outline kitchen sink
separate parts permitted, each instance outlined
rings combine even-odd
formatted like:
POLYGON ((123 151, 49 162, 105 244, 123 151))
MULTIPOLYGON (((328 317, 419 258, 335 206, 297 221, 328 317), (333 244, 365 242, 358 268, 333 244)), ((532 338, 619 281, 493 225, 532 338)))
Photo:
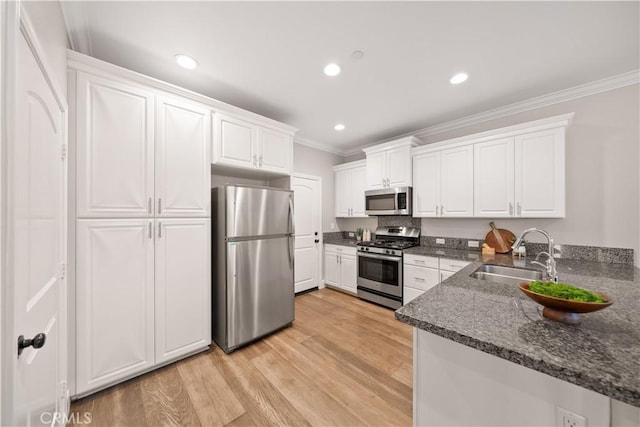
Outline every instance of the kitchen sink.
POLYGON ((529 282, 542 279, 543 275, 542 271, 513 267, 501 266, 490 264, 484 264, 469 276, 477 279, 500 283, 517 285, 519 283, 524 281, 529 282))

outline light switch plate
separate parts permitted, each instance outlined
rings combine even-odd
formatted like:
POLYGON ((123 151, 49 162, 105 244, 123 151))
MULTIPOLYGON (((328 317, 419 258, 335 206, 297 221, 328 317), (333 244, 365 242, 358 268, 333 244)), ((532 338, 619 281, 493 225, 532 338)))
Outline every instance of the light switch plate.
POLYGON ((445 239, 441 238, 436 238, 436 244, 445 244, 445 239))
POLYGON ((349 232, 348 235, 350 237, 354 237, 355 235, 355 233, 353 232, 349 232))
POLYGON ((479 241, 468 240, 468 247, 474 248, 478 248, 479 246, 479 241))

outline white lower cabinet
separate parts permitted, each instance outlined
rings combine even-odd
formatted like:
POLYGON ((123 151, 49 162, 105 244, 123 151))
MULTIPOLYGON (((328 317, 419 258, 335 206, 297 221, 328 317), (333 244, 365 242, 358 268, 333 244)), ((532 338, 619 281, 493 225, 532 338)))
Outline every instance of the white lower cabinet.
POLYGON ((126 220, 82 220, 77 222, 77 357, 77 395, 113 383, 121 379, 149 369, 154 365, 154 245, 153 236, 149 237, 153 224, 153 219, 130 219, 126 220))
POLYGON ((325 247, 325 284, 341 289, 354 294, 357 292, 357 262, 356 249, 353 247, 348 247, 344 246, 327 244, 325 247))
POLYGON ((162 363, 205 347, 210 344, 211 316, 210 303, 211 299, 210 274, 211 259, 209 249, 210 219, 172 219, 170 220, 157 220, 157 228, 155 259, 155 363, 162 363))
POLYGON ((83 394, 116 383, 152 368, 157 365, 207 347, 210 342, 210 218, 193 219, 118 219, 77 221, 77 274, 76 289, 77 329, 77 394, 83 394))
POLYGON ((463 268, 467 266, 470 262, 409 254, 404 256, 403 265, 403 305, 408 303, 463 268))

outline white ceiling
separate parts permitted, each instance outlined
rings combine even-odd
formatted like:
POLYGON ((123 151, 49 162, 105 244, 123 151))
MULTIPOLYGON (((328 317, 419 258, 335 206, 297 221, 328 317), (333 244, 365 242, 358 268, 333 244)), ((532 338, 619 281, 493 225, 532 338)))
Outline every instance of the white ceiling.
POLYGON ((67 17, 71 8, 78 19, 69 19, 67 25, 92 56, 187 88, 297 127, 301 137, 345 150, 455 119, 640 68, 639 2, 202 2, 89 2, 65 4, 67 17), (201 63, 195 71, 183 70, 172 61, 175 53, 188 53, 201 63), (331 79, 322 73, 325 63, 338 62, 344 71, 331 79), (470 74, 468 82, 458 86, 449 85, 448 79, 459 70, 470 74), (338 121, 347 127, 341 134, 332 129, 338 121), (353 59, 350 54, 356 50, 364 51, 363 59, 353 59))

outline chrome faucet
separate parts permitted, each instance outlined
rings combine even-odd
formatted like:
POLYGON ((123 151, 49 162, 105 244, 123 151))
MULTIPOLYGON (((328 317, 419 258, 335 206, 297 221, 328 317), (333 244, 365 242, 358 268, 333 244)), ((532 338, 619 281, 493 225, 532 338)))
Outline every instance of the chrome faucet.
POLYGON ((548 252, 542 251, 536 256, 536 260, 531 263, 545 267, 548 279, 556 283, 558 282, 558 276, 556 266, 556 262, 553 256, 554 254, 554 242, 552 236, 544 230, 536 228, 530 228, 525 230, 512 246, 512 250, 516 251, 522 244, 525 236, 531 232, 537 232, 544 235, 548 241, 548 252), (547 256, 547 260, 545 264, 538 261, 539 257, 543 255, 547 256))

